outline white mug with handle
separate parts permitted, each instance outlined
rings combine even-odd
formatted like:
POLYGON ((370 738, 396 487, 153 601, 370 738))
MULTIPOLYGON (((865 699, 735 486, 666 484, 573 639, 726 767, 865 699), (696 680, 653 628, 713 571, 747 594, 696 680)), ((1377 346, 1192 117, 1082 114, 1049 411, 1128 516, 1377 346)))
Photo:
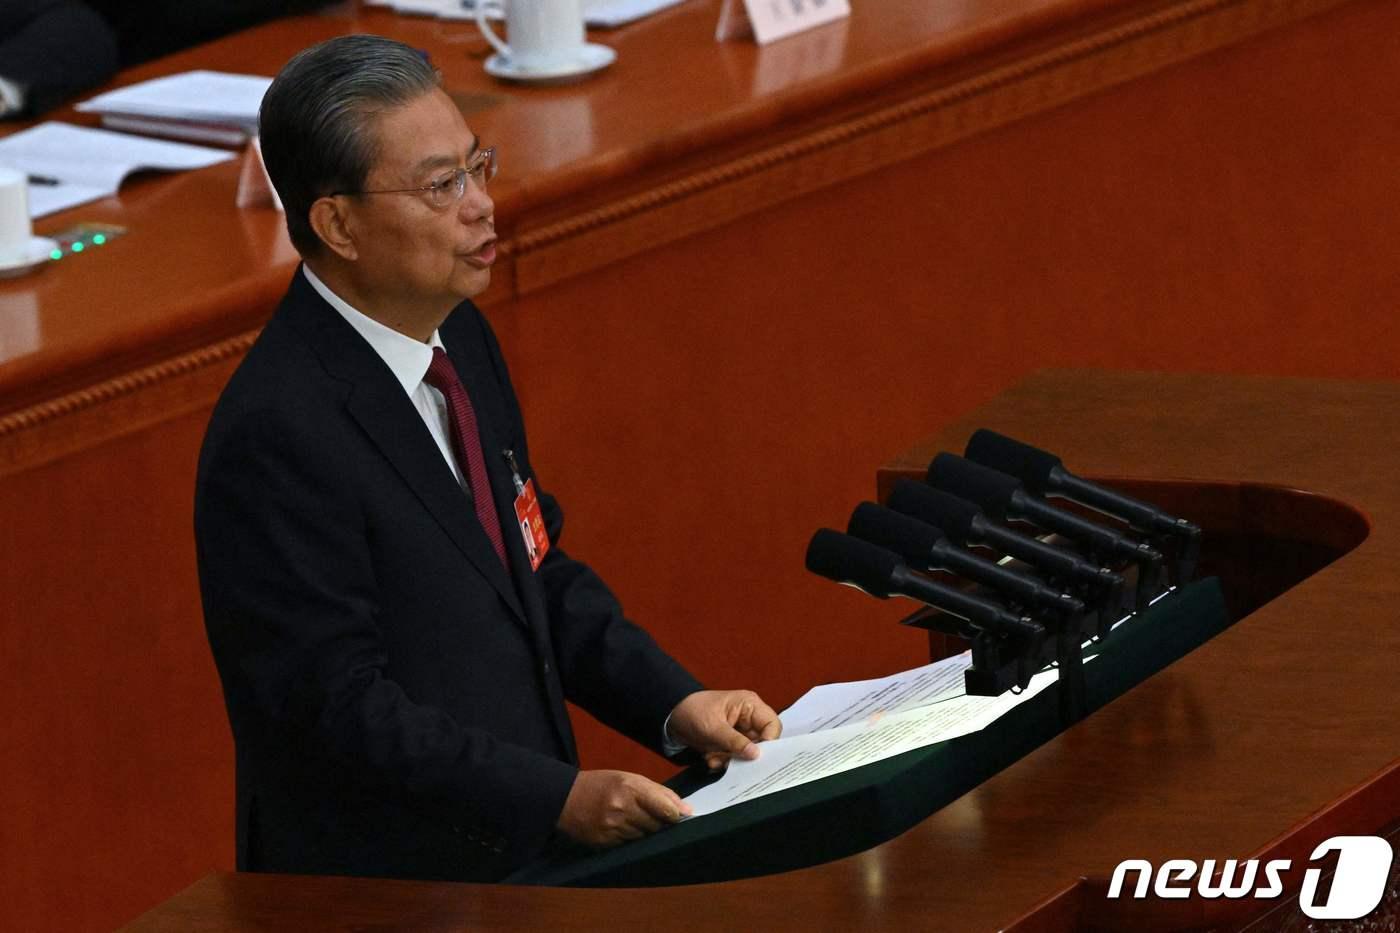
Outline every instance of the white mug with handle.
POLYGON ((487 4, 478 0, 475 5, 476 22, 483 35, 504 59, 521 72, 545 73, 568 67, 578 62, 585 50, 585 27, 580 0, 504 0, 508 44, 495 34, 487 20, 487 4))

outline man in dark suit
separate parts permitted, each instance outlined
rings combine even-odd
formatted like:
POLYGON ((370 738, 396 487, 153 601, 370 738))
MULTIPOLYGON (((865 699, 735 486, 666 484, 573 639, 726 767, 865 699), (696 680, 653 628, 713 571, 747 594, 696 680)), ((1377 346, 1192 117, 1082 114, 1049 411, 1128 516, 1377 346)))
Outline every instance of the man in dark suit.
POLYGON ((380 37, 350 36, 328 41, 296 56, 276 78, 261 107, 262 149, 303 260, 279 309, 230 382, 211 419, 199 464, 195 513, 199 568, 208 634, 221 677, 236 747, 238 865, 245 870, 496 880, 539 853, 556 831, 590 845, 612 845, 683 818, 688 808, 667 788, 632 773, 578 769, 566 698, 638 741, 671 754, 687 747, 717 766, 730 755, 751 756, 781 729, 775 713, 751 691, 707 691, 628 619, 600 578, 559 548, 562 515, 553 498, 538 490, 520 412, 499 346, 469 298, 486 288, 495 256, 492 202, 486 192, 497 158, 468 128, 421 53, 380 37))

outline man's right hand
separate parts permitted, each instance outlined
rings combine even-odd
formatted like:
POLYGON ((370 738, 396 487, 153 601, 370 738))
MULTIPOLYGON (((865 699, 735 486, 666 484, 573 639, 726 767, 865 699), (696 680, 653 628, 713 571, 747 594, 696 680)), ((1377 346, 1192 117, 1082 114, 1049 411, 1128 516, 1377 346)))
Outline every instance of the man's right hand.
POLYGON ((611 847, 627 840, 639 838, 691 814, 691 809, 673 791, 638 774, 611 770, 579 771, 557 823, 559 829, 575 840, 591 847, 611 847))

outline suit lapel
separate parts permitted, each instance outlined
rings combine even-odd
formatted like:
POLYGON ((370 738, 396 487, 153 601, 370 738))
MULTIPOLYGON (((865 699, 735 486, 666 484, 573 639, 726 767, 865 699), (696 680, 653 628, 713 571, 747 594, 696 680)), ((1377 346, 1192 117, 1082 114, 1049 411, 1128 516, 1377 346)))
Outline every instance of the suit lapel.
POLYGON ((528 620, 511 579, 477 519, 472 501, 451 471, 418 412, 386 364, 340 315, 317 295, 298 270, 289 297, 294 298, 295 324, 309 339, 329 372, 350 385, 346 409, 467 559, 490 582, 523 625, 528 620))
POLYGON ((515 584, 515 592, 521 595, 525 618, 538 635, 547 641, 547 611, 542 601, 525 549, 514 507, 516 492, 513 478, 503 452, 513 445, 509 438, 501 436, 495 420, 489 414, 501 394, 489 372, 489 362, 451 340, 444 333, 444 343, 475 408, 487 471, 515 584))
MULTIPOLYGON (((503 453, 515 443, 509 436, 500 434, 501 426, 488 414, 503 404, 500 385, 496 384, 490 360, 451 339, 447 333, 442 333, 450 357, 471 398, 476 412, 486 466, 502 527, 505 545, 526 620, 541 659, 553 659, 548 613, 542 588, 530 564, 514 508, 516 493, 513 477, 503 453)), ((559 679, 547 676, 544 681, 554 705, 554 726, 568 760, 577 763, 578 755, 559 679)))
POLYGON ((393 399, 390 393, 354 391, 347 402, 351 414, 472 564, 491 583, 523 624, 526 618, 506 570, 476 517, 471 499, 443 460, 441 452, 426 430, 417 411, 402 393, 402 387, 395 383, 400 399, 393 399))

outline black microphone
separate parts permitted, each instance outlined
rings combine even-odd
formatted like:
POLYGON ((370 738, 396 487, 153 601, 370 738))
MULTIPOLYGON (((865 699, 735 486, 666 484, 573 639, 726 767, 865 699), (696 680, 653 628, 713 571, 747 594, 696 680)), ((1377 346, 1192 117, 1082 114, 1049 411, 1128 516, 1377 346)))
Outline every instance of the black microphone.
POLYGON ((1029 575, 1004 567, 966 551, 950 541, 942 531, 915 518, 871 502, 863 502, 853 512, 847 526, 848 534, 888 549, 903 557, 909 565, 918 569, 940 569, 960 574, 970 580, 993 588, 1022 603, 1071 614, 1084 612, 1084 603, 1069 594, 1060 592, 1029 575))
POLYGON ((1026 520, 1044 529, 1061 534, 1085 545, 1093 552, 1133 561, 1161 561, 1162 554, 1148 544, 1136 541, 1111 529, 1052 506, 1026 492, 1015 478, 949 453, 939 453, 931 463, 927 473, 929 484, 967 499, 992 517, 1026 520))
POLYGON ((967 459, 1017 478, 1033 493, 1043 496, 1058 496, 1127 522, 1133 527, 1149 534, 1174 534, 1192 537, 1201 535, 1201 528, 1189 521, 1171 516, 1152 505, 1077 476, 1064 468, 1061 458, 1045 451, 987 429, 978 429, 969 441, 965 454, 967 459))
POLYGON ((954 541, 963 544, 983 544, 1031 565, 1053 576, 1098 587, 1115 588, 1123 586, 1123 577, 1107 568, 1098 566, 1067 550, 1055 547, 991 521, 972 503, 951 494, 911 480, 897 480, 888 503, 893 509, 941 529, 954 541))
POLYGON ((927 579, 910 570, 894 553, 878 546, 830 529, 820 529, 813 536, 806 552, 806 569, 842 584, 853 586, 880 599, 901 596, 918 601, 968 621, 986 631, 1032 640, 1037 653, 1045 635, 1045 628, 1025 617, 1019 617, 994 602, 971 595, 927 579))

